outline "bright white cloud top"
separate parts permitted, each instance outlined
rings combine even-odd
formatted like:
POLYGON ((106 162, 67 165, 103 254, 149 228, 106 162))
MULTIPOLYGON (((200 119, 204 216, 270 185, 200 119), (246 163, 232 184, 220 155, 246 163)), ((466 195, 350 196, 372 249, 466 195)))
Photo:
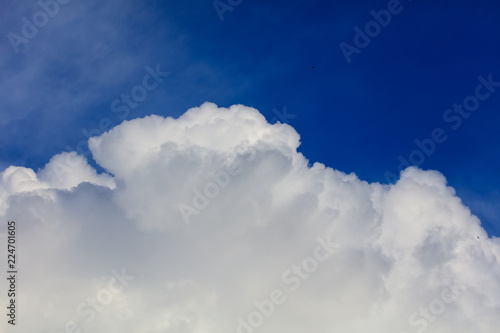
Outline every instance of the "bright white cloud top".
POLYGON ((14 220, 18 223, 19 281, 18 325, 21 332, 92 332, 97 333, 134 332, 204 333, 301 332, 395 332, 497 332, 500 322, 500 240, 488 237, 476 217, 472 215, 439 172, 408 168, 395 185, 371 184, 316 162, 311 166, 298 150, 300 136, 287 124, 269 124, 257 110, 239 105, 226 109, 207 102, 176 119, 154 116, 127 121, 89 142, 93 157, 109 174, 98 174, 82 157, 70 152, 54 156, 42 171, 10 166, 0 174, 0 220, 14 220))

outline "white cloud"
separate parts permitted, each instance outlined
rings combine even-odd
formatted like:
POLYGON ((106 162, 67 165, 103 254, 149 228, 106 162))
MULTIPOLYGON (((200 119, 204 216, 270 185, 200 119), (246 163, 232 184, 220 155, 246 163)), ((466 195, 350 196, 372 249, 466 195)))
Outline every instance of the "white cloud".
POLYGON ((318 163, 312 165, 296 150, 300 143, 298 134, 287 124, 269 124, 257 110, 239 105, 226 109, 207 102, 176 119, 153 116, 125 122, 89 143, 95 160, 111 174, 99 174, 73 153, 56 155, 38 174, 27 168, 11 167, 0 173, 1 219, 18 221, 23 280, 20 286, 19 326, 25 331, 40 330, 62 332, 66 324, 90 332, 239 332, 274 332, 495 332, 500 322, 500 243, 498 238, 488 238, 479 221, 446 184, 446 179, 439 172, 408 168, 395 185, 371 184, 318 163), (123 272, 131 276, 120 292, 112 293, 113 270, 123 272), (182 204, 196 209, 187 224, 179 208, 182 204), (328 247, 328 242, 339 246, 324 260, 328 247), (90 306, 94 297, 97 303, 96 310, 90 306))

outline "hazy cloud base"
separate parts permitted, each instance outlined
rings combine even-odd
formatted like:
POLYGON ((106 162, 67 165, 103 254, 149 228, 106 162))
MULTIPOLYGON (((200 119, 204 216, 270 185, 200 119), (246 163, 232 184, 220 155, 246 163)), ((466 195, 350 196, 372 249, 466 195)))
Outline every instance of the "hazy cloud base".
POLYGON ((19 328, 26 332, 188 332, 389 332, 496 332, 500 322, 500 241, 489 237, 440 172, 408 168, 394 186, 368 182, 315 162, 312 166, 297 150, 301 137, 287 124, 269 124, 258 111, 238 104, 226 109, 207 102, 176 119, 153 116, 127 121, 89 142, 93 157, 109 174, 98 174, 82 157, 70 152, 57 155, 40 171, 12 166, 0 173, 0 214, 2 221, 15 220, 18 224, 19 277, 19 328))

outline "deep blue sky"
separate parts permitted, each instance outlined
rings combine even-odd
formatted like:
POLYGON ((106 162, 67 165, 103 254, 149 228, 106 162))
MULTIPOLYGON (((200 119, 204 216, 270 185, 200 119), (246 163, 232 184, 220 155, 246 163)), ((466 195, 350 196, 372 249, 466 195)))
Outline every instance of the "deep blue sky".
MULTIPOLYGON (((390 22, 347 62, 339 46, 343 42, 354 45, 355 27, 362 29, 373 19, 370 12, 388 9, 388 1, 347 1, 245 0, 224 13, 222 22, 210 0, 182 1, 71 1, 63 6, 41 27, 14 50, 11 33, 21 36, 25 16, 30 22, 41 8, 37 1, 0 1, 0 170, 12 165, 40 168, 55 154, 75 148, 85 137, 81 131, 97 129, 102 119, 109 118, 114 126, 121 122, 120 113, 113 113, 110 104, 123 93, 129 93, 134 86, 142 84, 146 66, 170 73, 126 118, 130 119, 150 114, 177 117, 191 107, 210 101, 222 106, 241 104, 257 108, 270 121, 276 121, 275 109, 296 116, 287 120, 301 135, 301 151, 312 163, 318 161, 345 172, 355 172, 362 180, 386 182, 385 172, 398 173, 399 155, 407 159, 417 147, 413 141, 430 138, 434 129, 441 128, 448 137, 420 166, 425 169, 436 169, 443 173, 462 199, 482 221, 489 234, 500 235, 500 160, 499 153, 500 88, 479 104, 478 108, 455 129, 442 118, 445 111, 475 93, 479 75, 500 83, 500 4, 496 1, 446 1, 402 0, 390 22)), ((43 24, 43 14, 36 16, 43 24)))

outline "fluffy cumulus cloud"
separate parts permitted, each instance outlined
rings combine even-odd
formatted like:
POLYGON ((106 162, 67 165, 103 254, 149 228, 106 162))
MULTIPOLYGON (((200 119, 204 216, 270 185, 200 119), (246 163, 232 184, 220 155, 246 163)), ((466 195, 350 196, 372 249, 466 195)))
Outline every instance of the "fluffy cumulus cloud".
POLYGON ((307 332, 496 332, 500 323, 500 240, 489 236, 439 172, 408 168, 393 185, 363 182, 354 174, 347 174, 318 163, 311 164, 297 149, 301 137, 287 124, 269 124, 257 110, 239 105, 223 109, 207 102, 176 119, 153 116, 126 121, 101 136, 89 139, 93 158, 107 173, 98 174, 82 157, 70 152, 57 155, 40 171, 11 166, 0 173, 0 219, 17 221, 20 278, 17 323, 23 332, 77 332, 200 333, 307 332))

